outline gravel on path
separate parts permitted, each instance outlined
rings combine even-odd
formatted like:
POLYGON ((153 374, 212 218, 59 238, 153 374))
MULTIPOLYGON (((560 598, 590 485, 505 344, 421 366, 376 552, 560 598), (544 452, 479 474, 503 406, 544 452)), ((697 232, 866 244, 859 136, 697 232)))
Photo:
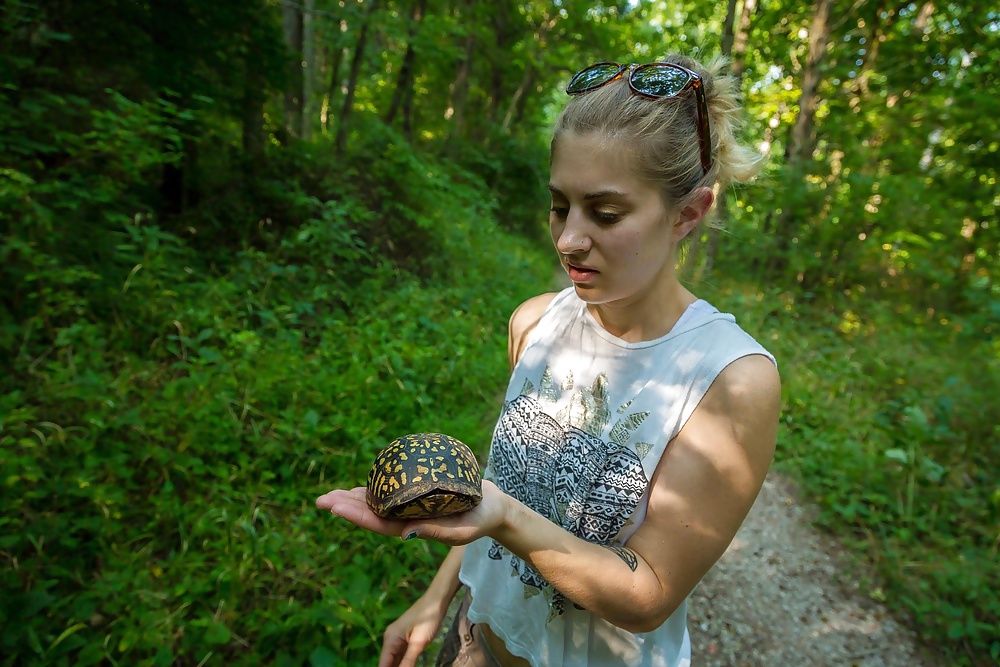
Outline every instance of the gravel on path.
POLYGON ((694 667, 768 666, 773 667, 838 666, 936 667, 943 664, 920 649, 912 632, 901 625, 852 578, 847 557, 837 543, 814 528, 808 507, 801 503, 793 483, 773 471, 769 475, 749 515, 726 553, 698 586, 689 600, 689 623, 694 667))

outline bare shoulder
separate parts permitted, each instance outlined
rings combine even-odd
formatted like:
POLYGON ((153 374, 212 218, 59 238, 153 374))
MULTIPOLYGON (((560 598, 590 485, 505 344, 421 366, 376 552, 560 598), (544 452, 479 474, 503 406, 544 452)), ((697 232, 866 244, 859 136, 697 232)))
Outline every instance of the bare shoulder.
POLYGON ((781 389, 779 373, 774 363, 766 355, 754 354, 739 358, 731 363, 720 373, 704 398, 703 403, 699 408, 712 413, 727 415, 737 421, 749 418, 776 419, 780 409, 781 389))
POLYGON ((511 369, 515 365, 524 347, 525 342, 529 334, 535 327, 548 306, 557 295, 557 291, 538 295, 525 301, 516 308, 510 317, 508 331, 508 350, 511 369))
POLYGON ((761 483, 774 455, 781 404, 781 389, 780 378, 775 364, 765 355, 755 354, 739 358, 726 367, 717 377, 678 437, 678 446, 700 451, 706 462, 716 462, 728 469, 735 460, 742 460, 749 465, 748 472, 761 483))
POLYGON ((510 332, 518 336, 524 335, 533 329, 550 303, 558 295, 557 291, 538 295, 525 301, 516 308, 510 317, 510 332))

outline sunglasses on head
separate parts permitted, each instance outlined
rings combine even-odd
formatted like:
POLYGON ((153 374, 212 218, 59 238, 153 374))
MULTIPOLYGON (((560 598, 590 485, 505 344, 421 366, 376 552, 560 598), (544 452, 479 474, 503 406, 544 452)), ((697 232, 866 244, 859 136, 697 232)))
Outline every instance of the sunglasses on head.
POLYGON ((697 73, 680 65, 666 62, 656 62, 642 65, 602 62, 590 66, 575 74, 566 88, 566 94, 577 95, 591 91, 618 79, 627 72, 627 82, 632 93, 650 99, 663 99, 676 98, 689 88, 694 88, 697 107, 697 120, 703 173, 707 173, 711 166, 711 152, 709 118, 703 80, 697 73))

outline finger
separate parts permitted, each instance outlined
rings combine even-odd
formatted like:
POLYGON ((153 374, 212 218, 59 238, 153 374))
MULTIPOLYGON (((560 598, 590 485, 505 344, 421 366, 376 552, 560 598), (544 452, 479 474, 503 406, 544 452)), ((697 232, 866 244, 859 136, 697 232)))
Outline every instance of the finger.
POLYGON ((388 536, 400 536, 404 522, 384 519, 375 514, 365 503, 349 500, 342 500, 335 503, 329 508, 332 513, 362 528, 388 536))
POLYGON ((383 644, 378 665, 378 667, 397 667, 400 663, 401 658, 404 656, 407 646, 406 638, 402 636, 397 636, 390 639, 388 637, 383 644))
POLYGON ((351 500, 350 492, 346 490, 336 489, 316 498, 316 506, 322 509, 329 509, 332 505, 337 503, 351 500))
POLYGON ((365 487, 357 487, 350 490, 336 489, 325 494, 317 499, 316 503, 318 507, 329 510, 336 515, 341 517, 362 528, 385 535, 398 536, 403 522, 386 520, 374 513, 367 504, 365 487))
POLYGON ((483 534, 485 528, 488 524, 481 513, 473 511, 468 511, 429 520, 411 521, 402 526, 400 536, 405 538, 413 533, 421 539, 429 539, 442 542, 446 544, 464 544, 477 538, 483 534))
POLYGON ((416 642, 411 640, 401 662, 399 663, 399 667, 416 667, 417 660, 426 645, 425 643, 416 642))
POLYGON ((356 487, 352 489, 335 489, 317 498, 316 503, 318 508, 328 509, 337 502, 344 501, 355 501, 366 502, 366 487, 356 487))

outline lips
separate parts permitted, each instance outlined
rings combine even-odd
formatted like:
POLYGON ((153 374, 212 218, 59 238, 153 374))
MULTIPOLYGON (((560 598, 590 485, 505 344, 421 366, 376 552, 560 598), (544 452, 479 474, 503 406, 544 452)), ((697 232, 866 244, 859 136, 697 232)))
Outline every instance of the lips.
POLYGON ((583 265, 570 263, 566 263, 566 268, 570 278, 574 282, 587 282, 600 273, 599 271, 583 265))

